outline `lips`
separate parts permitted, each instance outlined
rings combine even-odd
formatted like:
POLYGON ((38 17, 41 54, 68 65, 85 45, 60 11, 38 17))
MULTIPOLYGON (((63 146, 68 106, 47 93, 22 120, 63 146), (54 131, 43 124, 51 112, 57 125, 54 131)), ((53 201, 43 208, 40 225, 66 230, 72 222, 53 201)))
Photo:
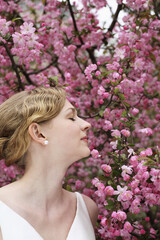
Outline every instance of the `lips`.
POLYGON ((86 136, 80 139, 88 143, 88 137, 86 136))

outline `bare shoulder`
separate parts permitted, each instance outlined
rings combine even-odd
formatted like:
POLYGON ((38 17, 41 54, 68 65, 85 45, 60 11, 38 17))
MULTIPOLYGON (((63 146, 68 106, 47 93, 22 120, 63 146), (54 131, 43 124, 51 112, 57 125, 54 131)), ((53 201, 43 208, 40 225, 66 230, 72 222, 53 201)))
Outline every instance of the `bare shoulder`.
POLYGON ((82 196, 84 200, 87 207, 88 212, 92 223, 93 225, 94 228, 95 226, 97 221, 98 215, 98 209, 97 205, 92 199, 87 196, 83 194, 82 195, 82 196))
POLYGON ((0 200, 4 200, 7 196, 8 190, 8 185, 5 186, 1 187, 0 188, 0 200))

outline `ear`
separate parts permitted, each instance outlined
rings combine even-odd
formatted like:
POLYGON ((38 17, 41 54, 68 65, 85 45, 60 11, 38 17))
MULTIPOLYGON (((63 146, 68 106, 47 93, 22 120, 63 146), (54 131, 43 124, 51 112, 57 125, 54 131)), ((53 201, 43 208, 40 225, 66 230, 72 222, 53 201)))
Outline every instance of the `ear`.
POLYGON ((42 132, 41 134, 41 129, 39 124, 35 123, 31 123, 28 129, 28 131, 32 139, 36 142, 40 143, 44 145, 45 136, 43 136, 42 132))

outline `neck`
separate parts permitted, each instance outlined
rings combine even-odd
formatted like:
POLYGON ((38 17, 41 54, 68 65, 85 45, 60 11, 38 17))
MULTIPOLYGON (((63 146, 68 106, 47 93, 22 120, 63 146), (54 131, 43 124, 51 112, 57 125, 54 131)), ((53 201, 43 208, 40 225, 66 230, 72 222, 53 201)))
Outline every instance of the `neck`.
MULTIPOLYGON (((53 162, 57 162, 52 159, 52 166, 52 167, 46 164, 48 163, 43 163, 45 162, 43 158, 41 162, 38 158, 39 163, 38 164, 34 161, 28 166, 23 177, 18 181, 22 191, 20 191, 23 198, 30 202, 37 207, 39 207, 45 211, 48 209, 52 208, 52 206, 57 206, 62 203, 63 195, 64 191, 62 187, 62 182, 67 169, 67 167, 65 168, 61 166, 54 164, 53 162)), ((47 160, 49 163, 48 159, 47 160)))

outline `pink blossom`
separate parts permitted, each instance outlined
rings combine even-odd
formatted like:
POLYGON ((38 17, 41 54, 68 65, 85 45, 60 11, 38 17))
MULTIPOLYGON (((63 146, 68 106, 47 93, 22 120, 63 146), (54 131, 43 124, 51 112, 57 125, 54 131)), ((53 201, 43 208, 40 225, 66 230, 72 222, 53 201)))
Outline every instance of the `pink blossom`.
POLYGON ((104 90, 103 86, 100 86, 98 90, 98 95, 103 95, 105 92, 105 88, 104 90))
POLYGON ((147 148, 146 151, 145 151, 147 156, 151 156, 153 153, 151 148, 147 148))
POLYGON ((103 98, 107 99, 109 97, 109 93, 107 92, 106 91, 103 95, 103 98))
POLYGON ((13 35, 12 33, 13 41, 14 43, 21 47, 24 47, 26 43, 25 42, 24 36, 21 34, 17 32, 16 31, 13 35))
POLYGON ((120 79, 121 77, 119 73, 115 72, 114 72, 112 76, 113 76, 114 79, 120 79))
POLYGON ((107 195, 112 196, 114 194, 114 190, 111 186, 107 186, 105 189, 106 196, 107 195))
POLYGON ((115 141, 111 141, 110 144, 114 150, 115 149, 117 148, 118 141, 117 140, 115 141))
POLYGON ((147 136, 151 136, 153 133, 153 132, 151 128, 143 128, 145 129, 140 129, 139 132, 147 135, 147 136))
POLYGON ((132 156, 130 159, 131 166, 132 164, 134 168, 135 167, 138 165, 138 156, 132 156))
POLYGON ((124 211, 118 210, 117 212, 113 211, 111 217, 116 219, 120 221, 124 221, 127 217, 126 213, 124 211))
POLYGON ((133 230, 133 228, 131 224, 129 223, 131 222, 126 221, 124 224, 124 229, 128 231, 128 232, 132 232, 133 230))
POLYGON ((9 31, 9 27, 11 23, 11 21, 8 21, 7 23, 6 19, 0 18, 0 32, 3 36, 7 34, 9 31))
POLYGON ((122 129, 121 132, 125 137, 129 137, 130 135, 130 131, 125 129, 122 129))
POLYGON ((117 130, 112 130, 111 136, 112 135, 113 137, 120 138, 121 136, 120 131, 116 129, 117 130))
POLYGON ((75 185, 76 189, 80 189, 84 187, 85 186, 84 182, 78 179, 78 181, 77 179, 75 185))
POLYGON ((156 238, 156 233, 155 228, 154 230, 151 226, 150 231, 150 233, 152 237, 152 238, 156 238))
POLYGON ((138 214, 140 211, 140 199, 137 198, 133 200, 131 204, 130 211, 135 214, 138 214))
POLYGON ((99 157, 100 157, 100 155, 98 151, 99 150, 93 149, 91 152, 92 157, 96 159, 99 157))
POLYGON ((133 180, 131 183, 131 186, 133 189, 137 187, 138 187, 139 183, 139 180, 135 179, 137 180, 133 180))
POLYGON ((144 235, 146 232, 144 229, 141 229, 140 232, 140 234, 144 235))
POLYGON ((136 115, 139 113, 139 109, 135 108, 133 108, 131 113, 135 116, 136 115))
POLYGON ((34 33, 36 29, 33 27, 33 23, 32 22, 30 23, 24 22, 23 25, 20 26, 21 32, 23 34, 29 34, 27 33, 31 34, 34 33))
POLYGON ((101 220, 101 224, 102 226, 106 226, 107 224, 107 220, 104 216, 101 220))
POLYGON ((112 123, 110 121, 106 120, 105 120, 104 124, 105 123, 103 127, 104 130, 107 131, 112 129, 113 127, 112 123))
POLYGON ((97 65, 95 64, 91 64, 85 69, 85 73, 87 77, 90 73, 91 75, 91 72, 95 71, 97 69, 97 65))
POLYGON ((100 71, 96 71, 95 74, 95 76, 98 76, 102 73, 100 71))
POLYGON ((103 104, 104 102, 103 98, 102 100, 101 98, 99 101, 99 104, 103 104))
POLYGON ((141 151, 140 153, 140 157, 145 157, 146 155, 146 151, 141 151))
POLYGON ((111 165, 103 164, 101 166, 102 170, 109 174, 111 173, 112 169, 110 166, 111 165))
POLYGON ((123 59, 125 56, 125 49, 119 48, 117 48, 115 52, 115 55, 114 56, 119 59, 123 59))
POLYGON ((121 197, 120 197, 122 201, 128 201, 132 199, 133 193, 130 191, 126 191, 121 193, 121 197))
POLYGON ((99 191, 102 190, 102 192, 105 188, 104 184, 101 182, 100 182, 98 178, 95 178, 92 180, 92 184, 96 187, 97 187, 99 191))
POLYGON ((142 174, 142 178, 146 179, 145 180, 149 179, 150 175, 148 171, 146 171, 142 174))
POLYGON ((143 59, 141 58, 137 58, 134 63, 134 69, 137 70, 142 70, 144 66, 144 64, 145 64, 143 59))
POLYGON ((130 148, 127 150, 129 154, 128 157, 129 158, 133 153, 134 155, 134 150, 131 148, 130 148))
POLYGON ((124 175, 123 173, 123 180, 125 181, 129 181, 130 180, 130 176, 129 175, 125 173, 124 175))
POLYGON ((131 174, 132 174, 133 168, 132 170, 132 166, 128 166, 124 165, 121 167, 123 171, 122 172, 122 177, 124 173, 131 174))
POLYGON ((71 80, 71 74, 69 72, 65 72, 65 77, 67 81, 71 80))
POLYGON ((104 117, 107 118, 109 117, 110 113, 111 110, 108 108, 106 108, 103 113, 104 117))
POLYGON ((121 198, 122 193, 126 192, 126 191, 128 187, 126 185, 123 189, 119 184, 117 187, 117 191, 114 191, 114 195, 119 195, 117 199, 119 201, 121 201, 122 197, 121 198))
POLYGON ((150 221, 150 217, 146 217, 145 220, 145 221, 149 222, 150 221))

